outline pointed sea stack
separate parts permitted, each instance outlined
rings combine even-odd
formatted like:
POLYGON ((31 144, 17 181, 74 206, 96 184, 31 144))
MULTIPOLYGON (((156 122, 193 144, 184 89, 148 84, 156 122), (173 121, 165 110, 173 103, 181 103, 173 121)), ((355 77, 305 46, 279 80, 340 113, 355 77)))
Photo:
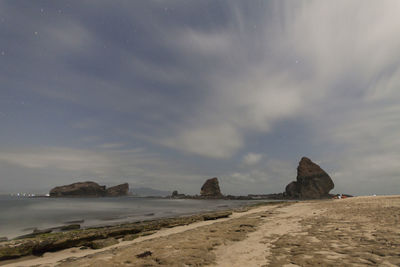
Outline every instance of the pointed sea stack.
POLYGON ((209 198, 219 198, 223 197, 222 193, 221 193, 219 185, 218 178, 214 177, 214 178, 209 179, 205 182, 201 188, 200 194, 202 197, 209 198))
POLYGON ((294 199, 315 199, 326 198, 330 197, 328 192, 334 188, 334 184, 332 180, 328 174, 316 164, 309 159, 310 158, 303 157, 299 163, 297 170, 297 180, 288 184, 286 187, 285 192, 286 197, 294 199))

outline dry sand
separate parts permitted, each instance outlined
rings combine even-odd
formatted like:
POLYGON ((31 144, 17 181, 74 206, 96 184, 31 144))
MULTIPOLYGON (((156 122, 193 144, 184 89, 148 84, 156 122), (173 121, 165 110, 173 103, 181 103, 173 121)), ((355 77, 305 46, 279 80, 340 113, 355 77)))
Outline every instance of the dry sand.
POLYGON ((161 230, 152 235, 125 242, 100 250, 82 250, 75 248, 53 253, 47 253, 42 257, 9 264, 4 266, 157 266, 202 266, 206 265, 219 266, 339 266, 400 266, 400 196, 386 196, 384 197, 360 197, 337 200, 311 201, 260 207, 241 213, 235 213, 229 218, 203 222, 161 230), (139 259, 137 255, 150 250, 151 254, 139 259))

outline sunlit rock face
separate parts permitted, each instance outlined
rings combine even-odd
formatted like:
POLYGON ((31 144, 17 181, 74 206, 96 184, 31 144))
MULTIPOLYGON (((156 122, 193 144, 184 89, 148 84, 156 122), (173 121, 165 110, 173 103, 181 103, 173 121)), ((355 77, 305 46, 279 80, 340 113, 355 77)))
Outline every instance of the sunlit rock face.
POLYGON ((285 195, 290 198, 303 199, 316 199, 329 197, 329 192, 334 188, 334 184, 332 180, 328 174, 316 164, 309 159, 310 158, 303 157, 299 163, 297 170, 297 177, 296 181, 289 183, 286 187, 285 191, 285 195))

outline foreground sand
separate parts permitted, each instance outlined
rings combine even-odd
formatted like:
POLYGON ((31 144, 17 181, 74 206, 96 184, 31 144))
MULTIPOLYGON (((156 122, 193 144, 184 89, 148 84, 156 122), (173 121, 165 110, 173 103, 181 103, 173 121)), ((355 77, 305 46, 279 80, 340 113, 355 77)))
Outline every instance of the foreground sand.
POLYGON ((338 200, 312 201, 261 207, 242 213, 234 213, 230 218, 213 221, 199 222, 184 226, 161 230, 152 235, 125 242, 100 250, 82 250, 75 248, 53 253, 47 253, 42 257, 10 264, 5 266, 152 266, 202 266, 206 265, 221 266, 372 266, 400 266, 400 196, 388 196, 386 197, 361 197, 338 200), (147 251, 152 254, 138 259, 137 255, 147 251))

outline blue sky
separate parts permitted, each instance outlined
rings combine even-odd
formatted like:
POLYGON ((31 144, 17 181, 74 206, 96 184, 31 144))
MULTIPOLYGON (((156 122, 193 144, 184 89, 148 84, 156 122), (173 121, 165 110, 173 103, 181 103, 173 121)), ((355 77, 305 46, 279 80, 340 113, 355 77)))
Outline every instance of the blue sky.
POLYGON ((91 180, 110 185, 128 181, 133 188, 144 186, 193 194, 197 193, 206 178, 218 176, 224 194, 237 194, 282 192, 287 183, 295 179, 297 163, 302 156, 308 156, 330 174, 335 183, 334 191, 355 194, 396 194, 400 187, 400 87, 400 22, 399 1, 172 1, 56 1, 0 1, 0 192, 45 192, 53 186, 85 180, 91 180))

